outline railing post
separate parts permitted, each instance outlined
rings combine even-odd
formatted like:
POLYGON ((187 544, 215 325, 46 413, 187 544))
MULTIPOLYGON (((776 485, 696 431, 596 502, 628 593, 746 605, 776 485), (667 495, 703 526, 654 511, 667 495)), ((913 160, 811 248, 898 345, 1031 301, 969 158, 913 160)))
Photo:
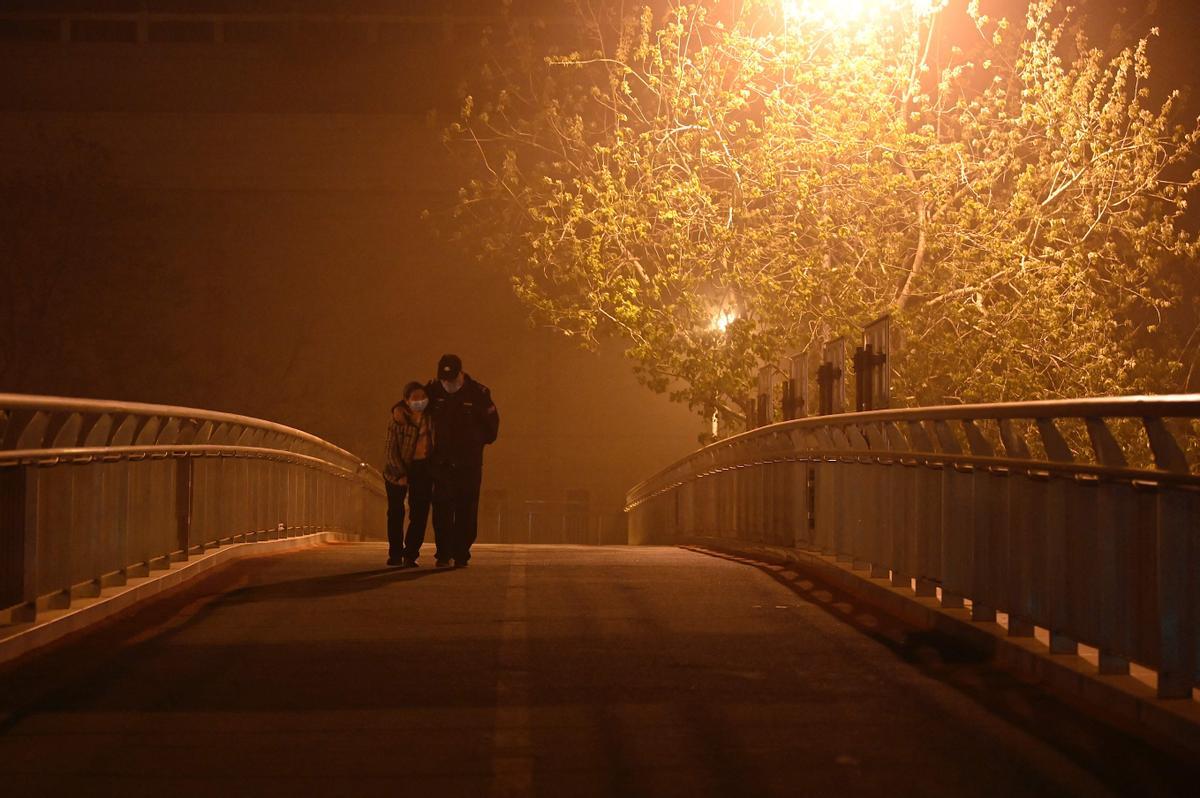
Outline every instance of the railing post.
POLYGON ((371 508, 370 493, 366 485, 360 481, 358 490, 359 502, 359 540, 364 541, 368 539, 369 522, 371 518, 371 508))
MULTIPOLYGON (((974 486, 972 474, 962 471, 952 463, 945 463, 941 469, 940 520, 942 535, 941 539, 940 570, 943 583, 942 606, 948 608, 960 608, 964 606, 963 600, 967 593, 974 592, 972 578, 972 547, 974 532, 974 486)), ((961 446, 945 421, 938 420, 930 424, 940 452, 955 455, 962 454, 961 446)), ((979 614, 979 620, 988 620, 976 606, 972 595, 972 618, 979 614)))
POLYGON ((1196 620, 1193 615, 1196 588, 1194 570, 1197 552, 1194 544, 1196 511, 1196 497, 1183 491, 1160 488, 1157 500, 1157 592, 1160 646, 1160 662, 1157 690, 1159 698, 1190 698, 1196 678, 1197 637, 1196 620))
MULTIPOLYGON (((1053 622, 1049 627, 1049 649, 1052 654, 1074 655, 1078 653, 1077 641, 1062 630, 1070 625, 1072 597, 1078 594, 1076 584, 1077 578, 1072 569, 1071 544, 1070 535, 1077 527, 1070 507, 1085 504, 1075 483, 1060 477, 1054 480, 1047 496, 1045 518, 1054 519, 1048 529, 1044 551, 1047 573, 1052 575, 1048 582, 1049 616, 1053 622)), ((1073 463, 1076 457, 1051 417, 1036 417, 1034 421, 1046 455, 1052 462, 1073 463)))
MULTIPOLYGON (((176 541, 177 549, 183 553, 183 560, 187 558, 190 548, 192 521, 194 464, 191 457, 184 457, 176 460, 175 482, 176 494, 175 498, 176 518, 176 541)), ((200 553, 204 553, 202 547, 200 553)))
MULTIPOLYGON (((1200 586, 1195 575, 1196 563, 1200 556, 1200 547, 1195 538, 1196 519, 1200 512, 1196 495, 1159 486, 1156 500, 1155 536, 1156 588, 1160 666, 1157 689, 1161 698, 1190 698, 1197 675, 1200 641, 1195 613, 1200 610, 1200 586)), ((1157 467, 1170 473, 1189 474, 1189 465, 1182 449, 1161 418, 1144 416, 1143 422, 1157 467)))
POLYGON ((11 607, 9 622, 27 622, 35 620, 36 610, 38 566, 38 531, 39 475, 35 466, 0 467, 0 544, 3 548, 0 552, 0 608, 11 607))
MULTIPOLYGON (((1098 665, 1100 674, 1128 674, 1129 661, 1112 653, 1113 649, 1127 652, 1132 650, 1136 623, 1131 602, 1126 599, 1133 586, 1122 584, 1123 571, 1122 564, 1134 555, 1131 540, 1136 538, 1137 521, 1133 489, 1127 485, 1101 483, 1095 486, 1097 510, 1092 551, 1095 561, 1099 587, 1095 591, 1098 610, 1095 614, 1097 625, 1096 634, 1108 644, 1099 650, 1098 665)), ((1099 417, 1087 417, 1084 421, 1096 461, 1105 467, 1128 468, 1126 455, 1104 419, 1099 417)))
POLYGON ((808 548, 816 548, 817 506, 817 478, 816 474, 817 466, 806 464, 804 469, 805 475, 806 517, 799 519, 805 526, 806 530, 805 540, 808 548))

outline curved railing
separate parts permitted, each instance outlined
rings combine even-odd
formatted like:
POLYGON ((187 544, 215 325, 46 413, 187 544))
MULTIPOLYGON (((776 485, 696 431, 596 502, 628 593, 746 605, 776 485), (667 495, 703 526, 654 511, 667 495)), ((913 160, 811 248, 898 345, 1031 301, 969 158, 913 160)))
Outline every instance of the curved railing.
POLYGON ((0 623, 30 621, 40 609, 67 607, 73 598, 97 595, 101 589, 222 545, 304 535, 325 531, 360 537, 380 533, 385 502, 381 475, 349 452, 305 432, 256 418, 183 407, 0 393, 0 623))
POLYGON ((842 558, 870 573, 956 608, 970 602, 972 619, 987 622, 1006 612, 1010 636, 1029 636, 1037 626, 1048 630, 1052 653, 1070 653, 1081 643, 1098 648, 1101 673, 1124 673, 1132 661, 1157 671, 1161 697, 1190 697, 1200 678, 1200 485, 1196 454, 1200 415, 1200 395, 978 405, 880 411, 801 419, 762 428, 704 447, 633 488, 626 499, 631 543, 671 543, 694 537, 723 537, 801 547, 842 558))

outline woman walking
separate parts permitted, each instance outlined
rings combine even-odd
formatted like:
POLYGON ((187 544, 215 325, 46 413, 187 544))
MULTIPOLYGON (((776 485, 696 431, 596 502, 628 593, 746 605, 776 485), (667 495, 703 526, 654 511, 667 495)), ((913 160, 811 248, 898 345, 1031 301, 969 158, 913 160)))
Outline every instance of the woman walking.
POLYGON ((428 397, 422 383, 411 382, 404 388, 404 399, 393 406, 386 439, 386 463, 384 474, 388 502, 387 519, 389 547, 388 566, 417 567, 420 550, 424 540, 432 496, 432 478, 428 460, 432 445, 431 423, 426 412, 428 397), (404 528, 406 497, 408 502, 409 522, 406 535, 404 528))

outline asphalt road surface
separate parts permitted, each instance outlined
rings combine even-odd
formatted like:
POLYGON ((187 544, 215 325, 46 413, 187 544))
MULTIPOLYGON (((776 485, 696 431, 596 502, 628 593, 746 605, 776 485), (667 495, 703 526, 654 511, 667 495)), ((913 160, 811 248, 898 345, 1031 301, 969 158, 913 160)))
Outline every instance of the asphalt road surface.
POLYGON ((73 795, 247 796, 853 796, 1196 795, 1191 765, 1070 708, 942 641, 926 639, 810 582, 735 562, 675 548, 479 546, 469 569, 400 571, 383 567, 383 546, 352 543, 242 562, 48 651, 0 670, 0 792, 7 796, 73 795))

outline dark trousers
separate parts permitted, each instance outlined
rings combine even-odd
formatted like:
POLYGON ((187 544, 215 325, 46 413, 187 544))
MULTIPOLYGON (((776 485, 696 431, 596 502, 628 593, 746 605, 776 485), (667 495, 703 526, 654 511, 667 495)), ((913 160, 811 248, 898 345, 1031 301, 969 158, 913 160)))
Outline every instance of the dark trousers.
POLYGON ((428 461, 418 460, 410 464, 407 485, 397 485, 387 482, 386 486, 388 503, 387 520, 390 559, 406 558, 413 561, 417 559, 425 537, 433 491, 433 481, 428 461), (410 516, 406 536, 404 528, 406 497, 410 516))
POLYGON ((434 470, 433 503, 433 522, 436 540, 436 558, 441 561, 453 559, 461 564, 469 560, 471 547, 477 536, 477 522, 482 473, 482 467, 478 465, 437 464, 434 470))

